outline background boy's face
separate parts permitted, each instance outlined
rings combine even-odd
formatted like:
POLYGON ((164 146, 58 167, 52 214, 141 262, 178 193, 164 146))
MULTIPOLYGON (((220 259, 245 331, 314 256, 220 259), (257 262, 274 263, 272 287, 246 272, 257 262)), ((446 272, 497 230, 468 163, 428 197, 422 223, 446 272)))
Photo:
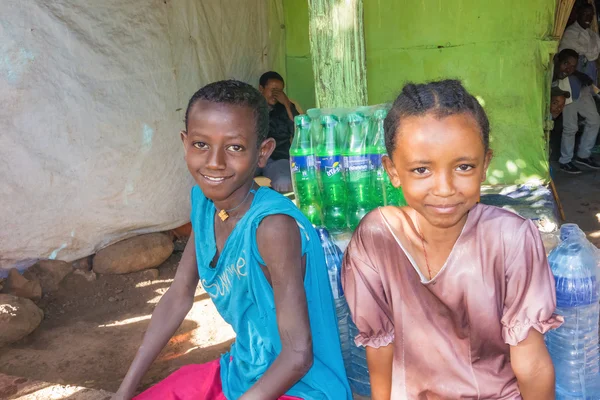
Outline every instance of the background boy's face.
POLYGON ((571 75, 576 69, 578 60, 573 57, 568 57, 568 58, 559 63, 559 78, 562 79, 566 78, 566 77, 571 75))
POLYGON ((562 112, 565 106, 566 100, 564 96, 553 96, 551 99, 551 103, 550 110, 553 118, 557 118, 562 112))
POLYGON ((274 106, 277 102, 277 96, 278 92, 283 92, 285 86, 283 82, 277 79, 269 79, 264 87, 259 85, 259 90, 263 95, 270 106, 274 106))
POLYGON ((486 172, 491 156, 491 152, 486 152, 482 141, 480 129, 474 117, 467 112, 440 118, 430 112, 424 116, 402 117, 396 136, 396 147, 391 156, 391 163, 389 158, 384 159, 386 169, 395 187, 402 187, 407 203, 426 219, 431 225, 441 228, 449 228, 458 224, 479 199, 481 183, 486 179, 486 172))
POLYGON ((594 16, 593 8, 589 6, 586 6, 580 10, 577 17, 577 21, 581 27, 582 26, 585 29, 590 28, 591 24, 593 20, 594 16))
POLYGON ((256 118, 252 109, 245 106, 211 102, 202 99, 192 106, 188 119, 187 133, 182 132, 182 139, 184 143, 185 159, 190 172, 206 197, 214 201, 225 201, 238 190, 244 191, 254 178, 256 168, 265 166, 274 146, 267 139, 259 149, 257 145, 256 118))

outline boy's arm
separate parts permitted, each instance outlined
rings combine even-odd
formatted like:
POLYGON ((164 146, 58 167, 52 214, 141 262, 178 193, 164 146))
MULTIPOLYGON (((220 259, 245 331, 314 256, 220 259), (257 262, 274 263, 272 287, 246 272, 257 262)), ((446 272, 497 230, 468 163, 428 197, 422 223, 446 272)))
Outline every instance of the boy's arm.
POLYGON ((546 400, 555 398, 555 376, 553 364, 544 342, 543 335, 534 329, 530 329, 527 338, 515 346, 510 346, 511 365, 517 379, 523 400, 546 400))
POLYGON ((274 400, 283 395, 308 372, 313 362, 312 340, 309 321, 306 295, 304 288, 304 267, 301 252, 301 241, 299 229, 294 219, 286 215, 277 214, 266 217, 259 226, 257 233, 257 242, 259 251, 266 265, 267 275, 272 285, 278 326, 282 347, 281 352, 266 372, 250 390, 242 396, 240 400, 274 400))
POLYGON ((153 313, 147 330, 145 334, 141 345, 118 391, 113 399, 130 399, 136 391, 137 386, 151 364, 173 335, 181 324, 192 306, 196 288, 199 282, 193 232, 187 243, 175 275, 174 281, 168 290, 158 303, 153 313))
POLYGON ((377 348, 367 346, 366 349, 367 362, 370 376, 371 390, 371 400, 389 400, 391 396, 392 368, 393 356, 393 343, 390 343, 389 345, 377 348))

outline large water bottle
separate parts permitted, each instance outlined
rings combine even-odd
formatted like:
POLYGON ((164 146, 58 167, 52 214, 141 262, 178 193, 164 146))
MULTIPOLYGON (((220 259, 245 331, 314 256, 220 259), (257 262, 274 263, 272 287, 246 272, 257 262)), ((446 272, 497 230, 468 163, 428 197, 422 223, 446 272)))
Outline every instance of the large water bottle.
POLYGON ((550 253, 548 258, 556 283, 557 314, 562 315, 565 321, 562 326, 546 334, 546 342, 555 367, 557 400, 583 400, 600 399, 600 375, 599 336, 598 332, 599 324, 598 260, 596 248, 588 242, 583 231, 568 229, 571 231, 564 241, 550 253))
POLYGON ((349 309, 343 291, 341 280, 341 274, 343 253, 333 242, 327 230, 321 227, 317 229, 325 255, 327 268, 331 287, 335 303, 343 358, 348 378, 352 391, 356 394, 366 396, 370 396, 370 386, 369 375, 366 360, 366 351, 364 347, 357 347, 354 343, 353 338, 359 333, 350 316, 349 309))
POLYGON ((290 165, 294 189, 296 196, 296 200, 300 209, 307 217, 312 224, 318 226, 323 224, 323 219, 321 209, 321 202, 319 189, 317 181, 317 174, 313 143, 310 127, 311 123, 310 118, 306 115, 299 115, 294 118, 295 128, 295 133, 293 141, 290 148, 290 165))
POLYGON ((346 188, 342 168, 342 147, 336 130, 339 123, 337 117, 330 115, 323 115, 321 118, 321 131, 320 138, 316 153, 320 179, 323 190, 322 197, 323 207, 324 224, 331 232, 340 232, 345 230, 347 226, 347 201, 346 188))
POLYGON ((374 112, 372 124, 368 138, 370 158, 372 167, 372 193, 378 206, 389 205, 402 206, 406 205, 402 190, 393 186, 382 162, 382 157, 388 154, 385 146, 384 123, 387 112, 385 109, 379 109, 374 112))
POLYGON ((351 230, 354 230, 365 215, 375 207, 371 197, 371 163, 369 155, 367 152, 367 137, 369 121, 365 116, 359 113, 350 113, 347 117, 347 121, 349 130, 344 151, 343 163, 347 185, 348 201, 348 223, 351 230))
POLYGON ((342 350, 342 354, 347 371, 350 365, 351 352, 350 347, 350 337, 348 324, 349 320, 349 310, 344 295, 341 281, 342 253, 333 243, 328 232, 325 228, 321 227, 317 230, 325 255, 328 273, 335 304, 342 350))

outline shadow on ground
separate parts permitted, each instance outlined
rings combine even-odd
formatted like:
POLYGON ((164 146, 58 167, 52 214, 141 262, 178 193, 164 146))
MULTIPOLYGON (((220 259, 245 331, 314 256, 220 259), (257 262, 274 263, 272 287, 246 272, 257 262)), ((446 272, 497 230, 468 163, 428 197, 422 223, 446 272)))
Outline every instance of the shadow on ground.
MULTIPOLYGON (((112 392, 116 391, 130 364, 140 344, 155 305, 171 284, 181 254, 174 254, 160 268, 160 277, 151 281, 145 272, 122 275, 98 275, 97 280, 89 282, 79 275, 69 274, 61 284, 60 290, 43 299, 39 304, 46 314, 43 322, 35 332, 21 341, 0 349, 0 373, 33 381, 95 389, 102 389, 112 392)), ((140 390, 157 382, 181 366, 193 363, 203 363, 217 358, 229 349, 234 337, 232 330, 219 316, 208 295, 199 287, 196 293, 194 306, 181 326, 145 376, 140 386, 140 390)), ((27 393, 21 392, 0 398, 17 398, 27 393)), ((84 394, 79 392, 64 398, 79 399, 84 394)))

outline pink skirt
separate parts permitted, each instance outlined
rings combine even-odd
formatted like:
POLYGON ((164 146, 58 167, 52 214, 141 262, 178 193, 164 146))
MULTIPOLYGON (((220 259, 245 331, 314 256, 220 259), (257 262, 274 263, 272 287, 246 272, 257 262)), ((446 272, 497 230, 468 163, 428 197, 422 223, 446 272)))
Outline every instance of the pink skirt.
MULTIPOLYGON (((163 380, 132 399, 134 400, 227 400, 222 390, 222 385, 220 375, 220 360, 216 360, 205 364, 194 364, 185 366, 176 371, 163 380)), ((284 395, 278 400, 303 400, 299 398, 284 395)))

